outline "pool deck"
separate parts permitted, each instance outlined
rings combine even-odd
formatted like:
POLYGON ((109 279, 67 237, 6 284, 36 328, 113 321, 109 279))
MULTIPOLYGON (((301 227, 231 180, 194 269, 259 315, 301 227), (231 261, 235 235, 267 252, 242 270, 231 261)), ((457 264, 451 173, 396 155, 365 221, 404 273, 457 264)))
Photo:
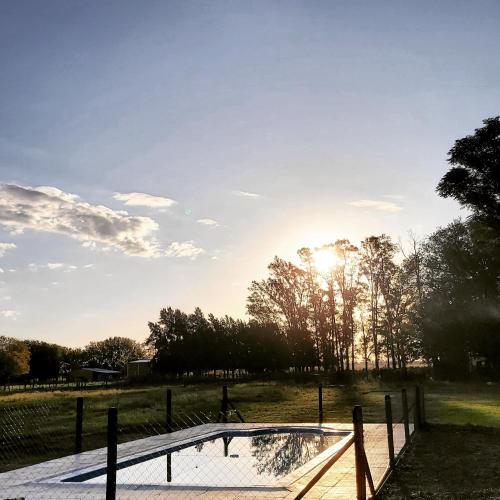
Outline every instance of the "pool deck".
MULTIPOLYGON (((106 448, 101 448, 0 474, 0 500, 11 498, 23 498, 27 500, 49 500, 105 499, 105 489, 104 485, 79 483, 63 483, 59 482, 61 476, 67 475, 71 476, 85 468, 106 465, 106 448)), ((323 462, 303 475, 291 475, 294 479, 284 488, 249 488, 205 489, 144 487, 137 485, 118 485, 116 498, 125 500, 157 498, 180 499, 199 498, 200 500, 218 498, 230 500, 257 498, 270 498, 293 499, 303 488, 321 467, 323 462)), ((158 435, 118 445, 118 459, 132 455, 146 453, 176 443, 181 443, 196 437, 217 433, 229 429, 254 429, 273 426, 318 427, 318 423, 302 424, 206 424, 168 434, 158 435)), ((354 455, 354 449, 352 445, 304 498, 309 499, 349 499, 356 498, 356 489, 354 455)), ((364 424, 365 448, 375 487, 379 484, 388 468, 387 434, 385 424, 364 424)), ((396 424, 394 428, 394 446, 396 455, 404 444, 404 429, 402 424, 396 424)), ((323 427, 340 431, 352 431, 352 424, 325 423, 323 427)))

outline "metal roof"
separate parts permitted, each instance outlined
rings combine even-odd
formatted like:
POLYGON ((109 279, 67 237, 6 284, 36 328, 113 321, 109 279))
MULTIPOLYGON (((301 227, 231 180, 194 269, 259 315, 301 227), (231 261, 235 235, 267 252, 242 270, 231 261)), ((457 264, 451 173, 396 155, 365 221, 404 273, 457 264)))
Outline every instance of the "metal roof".
POLYGON ((95 368, 83 367, 85 368, 81 368, 81 369, 86 371, 104 374, 118 374, 122 372, 114 370, 99 368, 95 368))

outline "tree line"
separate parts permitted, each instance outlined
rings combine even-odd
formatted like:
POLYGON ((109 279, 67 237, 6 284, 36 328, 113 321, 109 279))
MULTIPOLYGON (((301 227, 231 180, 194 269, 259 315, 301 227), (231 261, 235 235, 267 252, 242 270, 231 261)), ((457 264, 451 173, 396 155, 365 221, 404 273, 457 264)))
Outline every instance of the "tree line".
POLYGON ((0 336, 0 384, 5 384, 13 382, 27 383, 44 382, 70 376, 72 370, 82 367, 96 367, 124 371, 128 361, 141 358, 147 354, 143 345, 131 339, 123 337, 113 337, 100 341, 93 341, 83 348, 71 348, 36 340, 21 340, 10 337, 0 336))

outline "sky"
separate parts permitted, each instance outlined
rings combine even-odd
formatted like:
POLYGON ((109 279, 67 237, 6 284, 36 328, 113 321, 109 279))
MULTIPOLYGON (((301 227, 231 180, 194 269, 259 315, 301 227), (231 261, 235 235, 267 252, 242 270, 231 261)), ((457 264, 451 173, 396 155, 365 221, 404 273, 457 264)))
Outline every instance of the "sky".
POLYGON ((244 317, 247 289, 252 279, 262 279, 274 255, 292 259, 297 249, 348 238, 355 244, 368 235, 385 233, 404 240, 410 230, 421 238, 463 214, 456 202, 439 198, 434 188, 447 169, 446 157, 455 140, 473 132, 485 118, 500 114, 500 3, 496 1, 217 1, 2 0, 0 12, 0 335, 39 339, 74 347, 119 334, 143 341, 148 334, 147 322, 156 320, 161 307, 169 306, 244 317))

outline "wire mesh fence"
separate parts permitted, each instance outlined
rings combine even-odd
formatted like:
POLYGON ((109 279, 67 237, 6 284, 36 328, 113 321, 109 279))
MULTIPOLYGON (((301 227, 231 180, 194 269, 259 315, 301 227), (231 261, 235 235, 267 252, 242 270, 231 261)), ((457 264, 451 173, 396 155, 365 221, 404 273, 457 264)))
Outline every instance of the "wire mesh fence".
MULTIPOLYGON (((191 498, 206 493, 219 498, 237 498, 234 491, 252 491, 255 499, 277 495, 278 489, 287 498, 294 498, 286 487, 297 470, 304 474, 313 474, 315 468, 329 458, 335 445, 347 436, 338 430, 351 431, 353 426, 336 424, 329 403, 330 389, 319 386, 317 394, 302 411, 310 424, 283 427, 261 423, 247 424, 236 403, 229 398, 227 388, 203 410, 186 410, 172 398, 172 392, 164 392, 162 398, 152 399, 147 407, 133 407, 133 402, 122 400, 118 397, 107 400, 72 398, 56 403, 40 402, 28 405, 21 404, 0 408, 0 499, 20 498, 29 499, 90 498, 191 498), (116 409, 116 423, 110 434, 110 401, 116 409)), ((370 468, 386 472, 388 465, 395 466, 398 453, 405 447, 414 428, 413 416, 422 417, 423 410, 417 393, 390 393, 390 420, 387 420, 387 396, 383 439, 366 444, 366 459, 370 468)), ((383 408, 384 394, 375 394, 374 398, 383 408)), ((374 409, 367 407, 365 413, 369 415, 374 409)))

